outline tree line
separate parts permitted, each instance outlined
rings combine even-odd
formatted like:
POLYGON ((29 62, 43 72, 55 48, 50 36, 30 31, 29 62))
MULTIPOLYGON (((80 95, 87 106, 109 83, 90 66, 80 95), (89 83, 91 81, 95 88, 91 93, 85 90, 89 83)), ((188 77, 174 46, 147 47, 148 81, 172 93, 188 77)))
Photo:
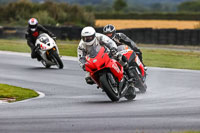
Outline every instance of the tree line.
MULTIPOLYGON (((3 0, 0 2, 6 2, 10 1, 10 3, 4 4, 0 4, 0 25, 13 26, 23 26, 27 25, 28 19, 32 17, 36 17, 42 25, 48 25, 56 26, 65 25, 72 25, 83 26, 90 25, 94 26, 95 22, 95 17, 100 19, 104 18, 108 19, 108 17, 122 19, 120 18, 139 19, 143 19, 142 16, 151 20, 151 16, 155 18, 155 11, 156 13, 156 19, 171 19, 170 14, 168 18, 166 14, 167 11, 171 12, 174 7, 168 4, 155 3, 151 5, 153 10, 148 10, 141 7, 136 4, 137 8, 130 7, 129 0, 117 0, 107 1, 103 0, 103 1, 99 0, 97 1, 101 1, 100 4, 94 5, 87 5, 81 6, 77 4, 72 4, 64 3, 60 2, 46 1, 42 3, 36 2, 31 2, 31 0, 3 0)), ((177 6, 175 14, 171 14, 176 18, 182 20, 186 19, 187 20, 192 20, 191 16, 195 16, 196 13, 200 12, 200 0, 196 0, 190 1, 183 2, 177 6), (192 15, 189 13, 192 12, 192 15)), ((193 18, 199 20, 199 17, 193 18)))
POLYGON ((19 0, 15 2, 14 2, 4 5, 0 5, 0 25, 17 26, 26 26, 29 18, 33 17, 37 18, 41 24, 46 25, 52 25, 56 26, 63 25, 77 25, 79 26, 94 25, 95 18, 93 13, 88 12, 82 7, 78 5, 71 5, 67 3, 56 3, 51 1, 47 1, 43 3, 32 3, 31 1, 27 0, 19 0))

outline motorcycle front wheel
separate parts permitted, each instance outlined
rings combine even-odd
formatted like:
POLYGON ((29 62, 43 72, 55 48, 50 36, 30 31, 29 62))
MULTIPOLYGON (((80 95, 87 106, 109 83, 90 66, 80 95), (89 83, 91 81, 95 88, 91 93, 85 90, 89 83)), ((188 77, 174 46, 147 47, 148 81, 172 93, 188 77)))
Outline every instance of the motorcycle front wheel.
MULTIPOLYGON (((119 101, 120 97, 120 94, 118 89, 117 86, 113 86, 112 83, 111 79, 112 80, 111 78, 110 80, 110 76, 114 76, 109 72, 108 73, 104 73, 100 76, 99 80, 103 90, 105 91, 107 95, 113 102, 115 101, 119 101)), ((114 80, 114 77, 113 78, 114 80)))
POLYGON ((51 57, 52 55, 52 57, 54 61, 60 70, 61 69, 64 67, 63 63, 58 54, 57 51, 53 51, 51 57))

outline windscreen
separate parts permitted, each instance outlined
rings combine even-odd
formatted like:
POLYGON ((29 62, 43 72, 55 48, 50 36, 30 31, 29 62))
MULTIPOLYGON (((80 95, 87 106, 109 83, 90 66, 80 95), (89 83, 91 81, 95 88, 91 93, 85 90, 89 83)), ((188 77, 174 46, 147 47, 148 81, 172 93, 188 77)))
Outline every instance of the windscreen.
POLYGON ((88 52, 88 57, 93 58, 95 58, 99 52, 102 46, 98 45, 92 45, 92 46, 87 49, 89 49, 88 52))
POLYGON ((49 39, 45 34, 41 34, 38 38, 40 42, 44 43, 45 44, 49 43, 49 39))

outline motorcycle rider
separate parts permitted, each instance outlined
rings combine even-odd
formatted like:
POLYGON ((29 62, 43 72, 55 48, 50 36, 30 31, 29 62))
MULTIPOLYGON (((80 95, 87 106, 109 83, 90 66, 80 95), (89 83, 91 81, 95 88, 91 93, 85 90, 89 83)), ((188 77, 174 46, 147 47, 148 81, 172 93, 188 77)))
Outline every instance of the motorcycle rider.
POLYGON ((26 40, 27 38, 27 43, 28 45, 31 49, 31 58, 37 58, 39 62, 41 59, 41 58, 39 54, 37 54, 37 50, 35 44, 37 37, 42 33, 46 33, 51 37, 54 39, 56 38, 53 33, 52 33, 42 26, 43 25, 38 24, 38 20, 36 18, 32 18, 28 20, 28 26, 27 31, 25 35, 26 40))
MULTIPOLYGON (((118 54, 117 47, 116 43, 111 39, 105 35, 104 35, 100 33, 96 33, 95 29, 92 27, 89 26, 84 28, 83 29, 81 32, 81 40, 78 46, 77 51, 77 52, 79 63, 83 70, 85 71, 85 65, 86 61, 85 56, 90 54, 91 53, 92 53, 94 48, 99 45, 107 47, 109 49, 110 49, 111 56, 115 59, 120 62, 123 62, 123 65, 124 69, 128 76, 130 80, 134 77, 134 76, 133 72, 130 71, 128 65, 127 60, 124 60, 124 57, 122 55, 118 54)), ((88 84, 94 84, 94 82, 90 76, 89 73, 87 73, 85 79, 88 84)))
POLYGON ((142 54, 141 50, 137 47, 136 43, 128 37, 123 33, 116 33, 116 29, 115 28, 112 24, 110 24, 106 25, 103 29, 103 34, 107 35, 110 38, 117 44, 117 46, 123 45, 127 45, 128 46, 134 51, 135 51, 143 65, 144 65, 146 71, 146 69, 147 69, 144 64, 143 61, 142 54))

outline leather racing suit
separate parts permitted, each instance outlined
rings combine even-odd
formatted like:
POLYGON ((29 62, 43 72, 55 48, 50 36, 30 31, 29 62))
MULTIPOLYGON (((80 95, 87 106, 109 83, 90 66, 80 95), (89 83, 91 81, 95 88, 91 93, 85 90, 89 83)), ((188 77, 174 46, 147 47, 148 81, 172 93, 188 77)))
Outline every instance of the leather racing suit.
POLYGON ((35 44, 37 37, 42 33, 46 33, 51 37, 55 37, 53 33, 52 33, 42 26, 43 25, 38 24, 36 30, 34 32, 29 29, 31 28, 28 28, 26 33, 25 36, 26 37, 28 46, 31 48, 31 57, 34 58, 38 57, 39 56, 35 50, 36 47, 35 44))
POLYGON ((142 54, 142 53, 138 47, 137 46, 135 42, 133 41, 123 33, 115 33, 115 37, 114 35, 113 40, 117 45, 118 46, 123 45, 127 45, 128 46, 134 51, 135 51, 142 63, 143 63, 142 54))

